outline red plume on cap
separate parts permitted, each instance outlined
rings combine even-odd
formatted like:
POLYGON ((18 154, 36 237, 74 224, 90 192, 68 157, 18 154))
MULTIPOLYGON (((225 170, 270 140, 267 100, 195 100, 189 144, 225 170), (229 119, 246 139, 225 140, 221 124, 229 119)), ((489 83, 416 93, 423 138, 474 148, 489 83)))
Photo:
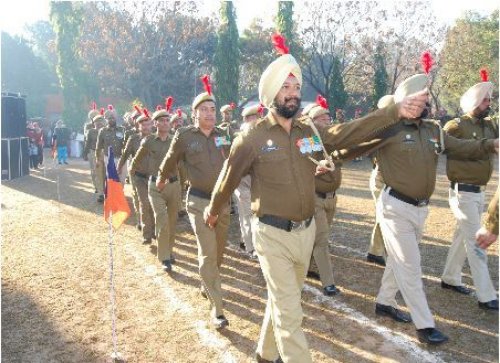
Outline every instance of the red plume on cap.
POLYGON ((140 106, 135 105, 134 108, 140 115, 142 113, 139 107, 140 106))
POLYGON ((111 105, 109 105, 107 106, 108 110, 113 111, 113 106, 111 105))
POLYGON ((327 109, 328 109, 328 104, 326 99, 322 96, 318 94, 316 99, 316 103, 322 107, 322 108, 327 109))
POLYGON ((104 108, 101 108, 100 112, 101 116, 104 116, 104 110, 105 112, 104 108))
POLYGON ((284 36, 278 33, 274 33, 273 35, 272 33, 272 39, 273 45, 278 53, 282 55, 287 54, 289 54, 289 49, 285 44, 285 40, 284 36))
POLYGON ((433 64, 433 59, 431 53, 428 51, 426 51, 422 54, 421 59, 421 63, 425 73, 428 74, 433 64))
POLYGON ((207 93, 210 95, 211 95, 211 89, 210 80, 210 76, 207 74, 206 74, 201 77, 201 80, 207 93))
POLYGON ((167 112, 169 112, 170 113, 174 100, 172 96, 170 96, 166 98, 166 108, 167 112))
POLYGON ((180 108, 176 110, 178 117, 182 117, 182 108, 181 110, 180 108))
POLYGON ((143 114, 148 118, 150 118, 149 112, 145 107, 143 110, 143 114))
POLYGON ((482 82, 487 82, 489 78, 489 76, 488 71, 484 68, 480 70, 480 74, 482 82))
POLYGON ((160 105, 157 105, 156 110, 157 111, 159 111, 163 109, 164 108, 160 105))
POLYGON ((96 106, 95 100, 93 103, 92 101, 92 109, 95 110, 96 110, 97 107, 96 106))
POLYGON ((261 102, 258 107, 257 112, 261 115, 263 115, 265 107, 261 102))

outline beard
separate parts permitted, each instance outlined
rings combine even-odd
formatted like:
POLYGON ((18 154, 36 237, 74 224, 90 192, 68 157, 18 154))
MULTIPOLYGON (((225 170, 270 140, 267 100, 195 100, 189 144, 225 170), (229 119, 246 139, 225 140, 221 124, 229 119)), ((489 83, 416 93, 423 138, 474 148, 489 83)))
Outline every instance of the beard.
POLYGON ((293 117, 298 111, 300 107, 301 102, 301 98, 295 97, 291 97, 289 98, 285 98, 284 103, 279 103, 276 99, 274 102, 274 106, 276 110, 277 113, 281 116, 287 119, 289 119, 293 117), (292 100, 296 100, 296 104, 293 104, 287 105, 287 101, 288 102, 292 100))
POLYGON ((479 119, 482 119, 488 116, 491 110, 491 107, 488 106, 485 110, 481 111, 478 109, 474 110, 473 115, 479 119))

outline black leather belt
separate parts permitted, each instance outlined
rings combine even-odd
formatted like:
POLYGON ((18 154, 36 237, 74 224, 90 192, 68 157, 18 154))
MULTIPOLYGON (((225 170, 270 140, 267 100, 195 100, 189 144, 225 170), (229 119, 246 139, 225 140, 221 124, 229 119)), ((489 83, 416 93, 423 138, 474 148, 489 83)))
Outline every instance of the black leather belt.
POLYGON ((480 193, 481 191, 481 187, 476 185, 466 184, 451 182, 450 187, 450 188, 455 190, 456 185, 458 184, 458 191, 463 191, 467 192, 480 193))
POLYGON ((276 216, 270 215, 264 215, 261 217, 259 217, 259 221, 265 224, 284 230, 289 232, 293 230, 303 229, 308 227, 311 223, 313 216, 307 219, 302 221, 293 221, 281 218, 276 216))
POLYGON ((147 174, 135 171, 134 175, 141 178, 148 179, 149 177, 149 175, 147 174))
POLYGON ((333 199, 335 197, 336 193, 334 192, 324 193, 320 192, 316 192, 316 195, 320 198, 325 199, 330 198, 328 199, 333 199))
MULTIPOLYGON (((168 179, 169 184, 170 183, 173 183, 177 181, 179 177, 175 176, 168 179)), ((149 177, 150 181, 155 182, 156 182, 157 178, 157 175, 152 175, 149 177)))
POLYGON ((191 187, 188 192, 189 195, 197 196, 197 197, 210 200, 211 199, 211 195, 202 191, 198 189, 197 189, 191 187))
POLYGON ((419 207, 427 206, 429 203, 429 199, 415 199, 407 196, 401 193, 400 193, 391 187, 387 186, 385 188, 386 191, 389 187, 389 194, 395 198, 406 203, 419 207))

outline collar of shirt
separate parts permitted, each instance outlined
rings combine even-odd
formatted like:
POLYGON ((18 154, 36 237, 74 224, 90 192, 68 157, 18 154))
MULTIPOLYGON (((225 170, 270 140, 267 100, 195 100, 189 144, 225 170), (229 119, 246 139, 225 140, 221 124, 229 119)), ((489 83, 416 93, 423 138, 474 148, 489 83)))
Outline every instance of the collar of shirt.
POLYGON ((167 134, 167 136, 165 140, 163 140, 161 139, 159 134, 157 133, 154 134, 155 139, 162 141, 166 141, 170 139, 171 137, 171 135, 167 134))
MULTIPOLYGON (((269 129, 274 126, 279 125, 279 124, 276 118, 272 112, 269 112, 265 119, 267 129, 269 129)), ((293 117, 292 120, 292 128, 294 127, 298 127, 302 129, 305 126, 299 121, 298 121, 296 117, 293 117)))
POLYGON ((401 122, 406 126, 412 126, 418 129, 423 123, 421 119, 419 122, 412 121, 414 120, 405 119, 401 122))
MULTIPOLYGON (((214 133, 218 135, 221 133, 219 129, 215 126, 214 127, 211 131, 209 137, 214 133)), ((204 134, 201 130, 199 126, 194 126, 191 130, 191 132, 198 132, 204 134)))

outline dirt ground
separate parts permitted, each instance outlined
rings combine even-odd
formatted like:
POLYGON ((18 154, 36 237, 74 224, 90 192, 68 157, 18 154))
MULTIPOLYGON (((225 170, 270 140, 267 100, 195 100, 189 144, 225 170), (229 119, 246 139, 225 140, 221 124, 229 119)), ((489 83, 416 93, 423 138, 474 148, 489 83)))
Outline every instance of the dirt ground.
MULTIPOLYGON (((70 165, 60 166, 47 162, 44 170, 34 172, 31 176, 1 183, 2 247, 2 362, 109 362, 113 348, 110 302, 110 253, 107 228, 102 216, 102 206, 96 202, 87 166, 82 160, 70 159, 70 165)), ((447 181, 442 160, 421 250, 425 290, 439 329, 449 335, 451 342, 439 347, 431 348, 418 344, 413 324, 399 324, 374 315, 374 302, 384 268, 366 262, 365 258, 374 219, 374 204, 368 189, 370 162, 366 160, 345 165, 331 241, 331 253, 336 283, 343 293, 335 297, 323 297, 318 281, 307 279, 303 294, 304 326, 314 362, 499 362, 498 313, 481 311, 474 296, 464 296, 440 288, 440 278, 455 224, 447 202, 447 181)), ((207 324, 208 304, 199 294, 200 280, 197 271, 197 248, 186 217, 180 219, 177 231, 176 262, 172 275, 164 274, 155 256, 156 246, 143 246, 133 215, 114 237, 114 267, 117 316, 116 326, 118 349, 127 362, 252 362, 262 320, 266 297, 265 284, 257 262, 246 257, 237 246, 240 239, 237 216, 232 216, 228 247, 222 273, 225 306, 230 326, 219 334, 207 324)), ((488 251, 491 276, 498 290, 498 246, 496 242, 488 251)), ((486 193, 489 201, 498 182, 497 170, 486 193)), ((464 270, 464 284, 473 287, 468 266, 464 270)), ((126 185, 126 193, 130 197, 130 185, 126 185)))

